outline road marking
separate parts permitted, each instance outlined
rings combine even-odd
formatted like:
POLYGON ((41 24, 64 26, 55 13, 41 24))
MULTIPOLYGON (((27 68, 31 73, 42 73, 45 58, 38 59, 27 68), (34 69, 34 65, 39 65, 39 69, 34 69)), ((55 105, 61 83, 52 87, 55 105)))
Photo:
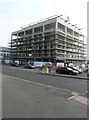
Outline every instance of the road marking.
POLYGON ((69 97, 68 100, 69 100, 73 99, 81 103, 85 104, 89 106, 89 99, 79 96, 78 95, 78 94, 72 91, 60 88, 54 87, 50 85, 43 84, 38 82, 34 82, 29 80, 26 80, 24 79, 11 76, 10 75, 2 74, 2 75, 13 78, 17 80, 19 80, 33 84, 40 85, 41 86, 48 87, 61 90, 68 92, 71 92, 69 93, 74 96, 69 97))
POLYGON ((78 97, 78 94, 74 92, 70 93, 74 96, 69 97, 68 100, 70 100, 76 97, 77 95, 78 97))
POLYGON ((17 67, 9 67, 7 68, 15 69, 17 67))
MULTIPOLYGON (((48 87, 61 90, 68 92, 70 92, 70 94, 74 92, 69 90, 68 90, 56 87, 49 85, 44 84, 37 82, 32 81, 23 79, 21 78, 14 77, 9 75, 3 74, 1 74, 7 77, 10 77, 14 79, 19 80, 30 83, 42 86, 48 87)), ((76 94, 77 94, 77 93, 76 92, 76 94)))
POLYGON ((75 93, 70 93, 75 95, 73 95, 73 96, 68 98, 68 100, 74 99, 75 100, 81 103, 85 104, 89 106, 89 99, 81 96, 77 96, 79 95, 75 93))
POLYGON ((81 96, 77 96, 74 98, 73 99, 81 103, 85 104, 89 106, 89 99, 87 98, 85 98, 81 96))

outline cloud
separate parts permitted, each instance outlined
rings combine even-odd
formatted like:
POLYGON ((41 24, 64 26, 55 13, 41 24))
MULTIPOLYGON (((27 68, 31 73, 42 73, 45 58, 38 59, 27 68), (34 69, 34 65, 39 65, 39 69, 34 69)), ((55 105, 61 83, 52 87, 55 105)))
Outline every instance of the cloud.
POLYGON ((61 15, 59 14, 64 14, 64 16, 62 17, 69 16, 70 18, 72 23, 77 24, 81 27, 86 27, 86 10, 87 4, 86 0, 53 0, 0 0, 0 23, 1 33, 0 40, 1 44, 6 46, 7 44, 7 39, 10 38, 11 32, 12 32, 19 29, 19 28, 23 26, 39 20, 49 17, 56 14, 61 15))

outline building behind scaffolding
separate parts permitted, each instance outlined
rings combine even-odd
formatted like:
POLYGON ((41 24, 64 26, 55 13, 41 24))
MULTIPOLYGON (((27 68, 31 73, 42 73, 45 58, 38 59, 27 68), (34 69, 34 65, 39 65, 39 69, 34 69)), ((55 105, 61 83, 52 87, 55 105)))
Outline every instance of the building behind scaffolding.
POLYGON ((10 57, 10 49, 8 47, 4 47, 0 46, 0 63, 5 63, 7 60, 9 63, 10 57))
POLYGON ((21 28, 20 30, 11 33, 11 59, 14 60, 18 60, 22 62, 31 61, 38 61, 49 62, 49 61, 54 63, 59 62, 84 62, 82 61, 86 60, 86 46, 84 43, 85 37, 81 30, 75 27, 75 26, 68 23, 68 20, 64 20, 59 16, 55 16, 37 22, 21 28))

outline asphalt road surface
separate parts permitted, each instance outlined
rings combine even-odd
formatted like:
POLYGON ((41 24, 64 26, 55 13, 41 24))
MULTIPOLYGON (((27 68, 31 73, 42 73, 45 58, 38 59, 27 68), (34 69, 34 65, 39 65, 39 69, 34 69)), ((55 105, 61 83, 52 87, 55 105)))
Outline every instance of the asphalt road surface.
POLYGON ((2 114, 3 118, 87 118, 87 105, 83 103, 79 102, 74 99, 69 99, 72 95, 71 93, 75 92, 82 96, 86 97, 87 85, 87 80, 75 79, 68 78, 62 77, 52 76, 39 74, 33 71, 26 69, 18 68, 20 67, 3 66, 2 69, 2 114))
POLYGON ((34 72, 34 70, 30 71, 32 70, 17 67, 7 66, 3 66, 2 69, 2 73, 8 75, 24 79, 32 81, 37 82, 44 84, 49 85, 60 88, 75 92, 77 92, 79 95, 87 97, 88 89, 87 90, 87 85, 88 81, 83 79, 69 78, 65 77, 53 76, 38 74, 39 73, 34 72))

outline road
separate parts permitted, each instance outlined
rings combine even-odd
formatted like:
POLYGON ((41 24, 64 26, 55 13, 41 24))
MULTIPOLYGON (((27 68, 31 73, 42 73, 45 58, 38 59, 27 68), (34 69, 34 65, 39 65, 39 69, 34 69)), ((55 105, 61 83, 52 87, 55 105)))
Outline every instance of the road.
POLYGON ((68 99, 73 95, 70 93, 75 92, 77 92, 79 96, 80 95, 85 96, 83 93, 87 90, 87 82, 86 80, 72 79, 61 77, 51 76, 39 74, 33 71, 27 69, 23 69, 19 67, 3 66, 2 73, 2 95, 3 93, 2 100, 2 108, 3 118, 86 118, 87 116, 87 105, 77 101, 73 99, 68 99))
POLYGON ((3 66, 2 73, 5 74, 20 78, 33 81, 36 82, 38 82, 44 84, 49 85, 60 88, 75 92, 76 92, 80 95, 83 96, 87 96, 87 82, 89 81, 81 79, 69 78, 65 77, 67 78, 63 77, 55 76, 42 75, 35 72, 30 71, 32 70, 22 68, 14 67, 8 66, 10 67, 6 66, 3 66))

